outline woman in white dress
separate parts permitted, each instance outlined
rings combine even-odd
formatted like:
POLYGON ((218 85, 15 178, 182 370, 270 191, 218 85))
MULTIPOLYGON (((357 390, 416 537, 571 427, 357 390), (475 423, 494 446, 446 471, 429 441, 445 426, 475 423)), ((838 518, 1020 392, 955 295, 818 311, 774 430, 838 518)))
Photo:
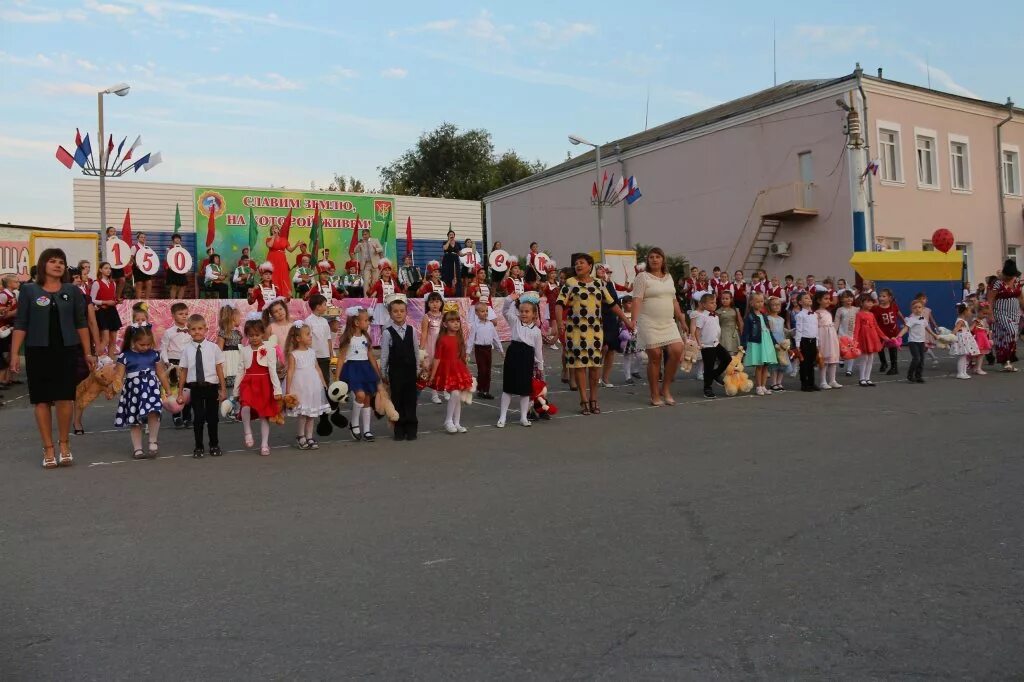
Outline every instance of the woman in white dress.
POLYGON ((677 323, 685 324, 685 319, 678 302, 672 276, 667 272, 664 252, 655 246, 647 254, 645 271, 639 273, 633 283, 633 318, 637 324, 637 346, 646 350, 648 358, 647 369, 651 406, 676 405, 669 389, 678 369, 683 351, 683 344, 677 323), (668 357, 661 378, 663 356, 668 357))

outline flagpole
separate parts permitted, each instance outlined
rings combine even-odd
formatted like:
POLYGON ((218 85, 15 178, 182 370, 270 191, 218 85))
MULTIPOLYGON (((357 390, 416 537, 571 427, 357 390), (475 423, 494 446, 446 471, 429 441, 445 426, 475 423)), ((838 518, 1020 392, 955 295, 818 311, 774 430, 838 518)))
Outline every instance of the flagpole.
POLYGON ((106 252, 106 234, 107 230, 106 213, 105 180, 106 172, 106 168, 103 162, 104 150, 103 146, 104 130, 103 103, 104 90, 97 93, 98 107, 98 118, 100 145, 99 191, 100 213, 100 252, 99 256, 100 260, 104 260, 106 252))

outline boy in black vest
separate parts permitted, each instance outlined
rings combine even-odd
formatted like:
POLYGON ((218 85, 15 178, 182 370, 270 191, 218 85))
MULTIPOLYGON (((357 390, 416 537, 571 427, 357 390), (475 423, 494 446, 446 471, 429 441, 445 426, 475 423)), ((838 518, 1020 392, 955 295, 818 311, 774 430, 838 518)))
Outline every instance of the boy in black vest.
POLYGON ((398 420, 394 426, 394 437, 395 441, 406 440, 416 440, 418 423, 416 414, 417 398, 416 382, 418 370, 418 352, 419 344, 414 327, 406 324, 407 312, 406 296, 400 294, 389 296, 387 304, 391 322, 383 331, 380 344, 381 350, 380 366, 382 374, 389 387, 392 401, 399 415, 398 420))

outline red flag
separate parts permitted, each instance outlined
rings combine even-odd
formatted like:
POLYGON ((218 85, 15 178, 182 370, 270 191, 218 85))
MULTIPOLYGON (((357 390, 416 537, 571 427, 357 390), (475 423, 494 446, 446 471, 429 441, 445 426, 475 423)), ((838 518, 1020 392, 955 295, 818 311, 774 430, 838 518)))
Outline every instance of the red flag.
POLYGON ((355 226, 354 226, 349 248, 349 255, 350 257, 354 255, 359 238, 358 236, 359 230, 359 217, 357 212, 355 220, 355 226))
POLYGON ((216 204, 212 202, 209 208, 207 232, 205 244, 208 249, 213 244, 215 237, 216 225, 215 227, 216 213, 216 204))
POLYGON ((319 251, 322 246, 321 241, 321 233, 322 231, 321 220, 318 206, 315 206, 314 211, 313 221, 311 229, 311 243, 310 248, 314 267, 319 261, 319 251))
POLYGON ((58 146, 56 153, 57 160, 70 169, 74 163, 74 158, 68 151, 61 146, 58 146))
POLYGON ((598 196, 598 188, 596 180, 593 184, 592 189, 592 200, 596 200, 598 196))
POLYGON ((76 128, 76 134, 75 141, 76 147, 81 146, 82 142, 82 138, 80 132, 78 128, 76 128))
POLYGON ((131 223, 130 218, 130 209, 127 208, 122 227, 121 239, 130 246, 133 244, 131 223))
POLYGON ((413 248, 412 229, 411 216, 407 217, 406 234, 406 246, 405 255, 408 256, 413 253, 413 248))
POLYGON ((114 149, 114 145, 112 137, 112 133, 109 138, 107 152, 108 158, 113 149, 114 149))
POLYGON ((292 221, 292 209, 290 209, 281 227, 280 232, 280 236, 287 241, 291 225, 292 221))

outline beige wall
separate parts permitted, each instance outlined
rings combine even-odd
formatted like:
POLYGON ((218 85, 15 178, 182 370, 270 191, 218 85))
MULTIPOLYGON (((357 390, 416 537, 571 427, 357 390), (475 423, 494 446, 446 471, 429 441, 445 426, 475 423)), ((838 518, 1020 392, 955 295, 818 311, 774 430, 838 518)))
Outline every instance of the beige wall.
MULTIPOLYGON (((787 272, 848 275, 852 243, 852 214, 848 165, 844 153, 843 112, 835 106, 837 91, 819 93, 817 100, 624 160, 627 173, 637 176, 644 198, 628 208, 624 203, 605 212, 605 249, 619 249, 642 243, 658 245, 670 253, 682 254, 701 267, 741 267, 757 229, 764 202, 758 199, 759 191, 799 181, 798 153, 810 150, 813 159, 816 206, 821 214, 812 220, 784 224, 776 239, 792 242, 792 255, 787 259, 770 257, 764 267, 781 276, 787 272), (632 240, 625 239, 624 213, 628 212, 632 240)), ((595 172, 592 165, 587 172, 490 201, 491 237, 502 240, 507 250, 522 254, 533 239, 562 263, 573 250, 597 250, 596 210, 588 203, 595 172)), ((611 163, 609 169, 621 174, 621 164, 611 163)))
MULTIPOLYGON (((886 182, 880 174, 874 180, 875 236, 903 239, 907 249, 914 250, 929 242, 934 231, 941 227, 950 228, 958 241, 972 244, 972 279, 976 281, 1000 268, 1005 255, 1000 252, 998 181, 995 125, 1007 115, 1005 111, 926 93, 904 89, 884 82, 869 82, 866 86, 871 119, 869 129, 874 156, 879 156, 878 130, 882 122, 899 125, 903 183, 886 182), (917 176, 915 128, 935 131, 937 139, 938 190, 919 188, 917 176), (965 192, 953 190, 951 185, 950 134, 966 137, 968 141, 971 189, 965 192)), ((1021 199, 1006 197, 1007 244, 1024 248, 1024 222, 1021 199)), ((1003 126, 1003 142, 1024 148, 1024 117, 1015 121, 1003 126)))

